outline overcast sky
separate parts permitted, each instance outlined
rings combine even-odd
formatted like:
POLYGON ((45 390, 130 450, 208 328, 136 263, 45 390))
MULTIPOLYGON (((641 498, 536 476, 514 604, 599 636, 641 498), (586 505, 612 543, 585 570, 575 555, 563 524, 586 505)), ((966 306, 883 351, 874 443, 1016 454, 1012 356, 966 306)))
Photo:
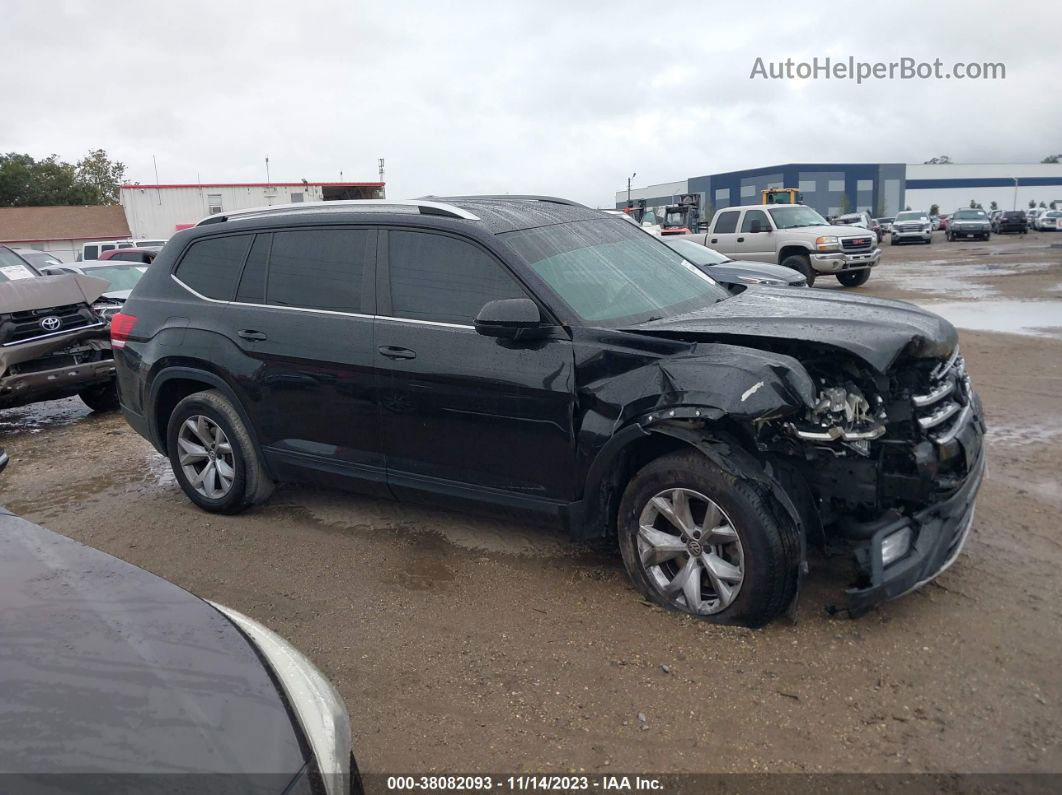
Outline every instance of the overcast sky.
POLYGON ((960 162, 1035 162, 1062 149, 1062 19, 1053 3, 901 2, 822 4, 793 3, 469 1, 198 2, 6 0, 3 12, 4 42, 0 52, 0 149, 74 160, 98 146, 126 164, 130 181, 154 182, 153 154, 162 182, 266 181, 264 157, 269 154, 272 180, 376 180, 377 157, 385 157, 389 197, 468 193, 546 193, 608 206, 633 171, 635 187, 716 172, 788 162, 919 162, 943 153, 960 162), (767 61, 832 57, 870 61, 912 58, 1006 63, 1006 80, 765 81, 748 79, 757 56, 767 61))

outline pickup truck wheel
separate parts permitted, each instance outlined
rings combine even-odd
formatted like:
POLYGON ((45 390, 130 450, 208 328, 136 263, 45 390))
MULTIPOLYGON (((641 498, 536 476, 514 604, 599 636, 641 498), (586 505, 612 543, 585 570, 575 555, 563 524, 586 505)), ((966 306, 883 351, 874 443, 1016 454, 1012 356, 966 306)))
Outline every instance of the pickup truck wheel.
POLYGON ((870 269, 863 269, 865 270, 852 271, 836 274, 836 278, 843 287, 860 287, 868 281, 870 274, 870 269))
POLYGON ((100 412, 117 410, 120 406, 116 382, 113 380, 108 383, 85 389, 78 393, 79 398, 94 412, 100 412))
POLYGON ((177 404, 167 423, 167 449, 173 471, 184 492, 196 505, 210 512, 229 514, 238 513, 253 504, 265 500, 271 494, 274 485, 266 473, 260 456, 239 414, 223 394, 215 390, 190 394, 177 404))
MULTIPOLYGON (((622 498, 618 518, 618 539, 625 567, 636 587, 652 601, 664 607, 715 622, 760 626, 784 612, 796 592, 800 545, 798 531, 788 519, 779 520, 771 509, 768 496, 752 482, 723 471, 697 450, 672 453, 649 463, 632 478, 622 498)), ((732 462, 738 472, 741 464, 732 462)))
POLYGON ((811 266, 807 256, 794 254, 786 257, 781 263, 782 266, 795 270, 805 276, 809 287, 813 286, 816 275, 816 271, 811 266))

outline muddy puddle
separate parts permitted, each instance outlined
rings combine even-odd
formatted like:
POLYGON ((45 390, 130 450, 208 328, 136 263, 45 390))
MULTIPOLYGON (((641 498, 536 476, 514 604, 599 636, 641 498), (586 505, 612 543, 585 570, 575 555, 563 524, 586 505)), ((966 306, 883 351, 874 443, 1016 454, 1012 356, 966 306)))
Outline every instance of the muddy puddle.
POLYGON ((972 302, 930 302, 923 306, 944 317, 960 329, 1062 339, 1062 301, 1057 300, 1041 301, 981 301, 972 302))
POLYGON ((79 398, 74 397, 61 400, 48 401, 17 408, 0 410, 0 439, 18 433, 39 433, 43 431, 68 425, 85 420, 92 420, 104 415, 95 415, 79 398))
POLYGON ((1059 267, 1056 263, 1042 262, 949 264, 948 260, 932 260, 928 261, 890 263, 876 272, 882 281, 895 288, 928 296, 968 299, 989 298, 1000 295, 1002 286, 984 281, 1004 277, 1031 274, 1059 267))

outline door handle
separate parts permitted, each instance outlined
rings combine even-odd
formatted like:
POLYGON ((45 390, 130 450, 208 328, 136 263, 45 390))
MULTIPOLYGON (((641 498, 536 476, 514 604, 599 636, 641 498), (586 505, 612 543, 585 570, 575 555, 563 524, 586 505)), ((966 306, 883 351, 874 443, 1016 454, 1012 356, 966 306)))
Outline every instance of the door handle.
POLYGON ((256 330, 245 329, 238 331, 238 336, 244 340, 253 341, 266 341, 268 336, 264 333, 256 330))
POLYGON ((417 357, 414 351, 407 348, 395 346, 380 346, 377 351, 382 355, 388 358, 397 360, 402 359, 408 360, 417 357))
POLYGON ((718 242, 717 239, 718 238, 712 238, 710 242, 714 244, 718 242))
POLYGON ((738 237, 737 240, 737 242, 744 242, 744 237, 738 237))

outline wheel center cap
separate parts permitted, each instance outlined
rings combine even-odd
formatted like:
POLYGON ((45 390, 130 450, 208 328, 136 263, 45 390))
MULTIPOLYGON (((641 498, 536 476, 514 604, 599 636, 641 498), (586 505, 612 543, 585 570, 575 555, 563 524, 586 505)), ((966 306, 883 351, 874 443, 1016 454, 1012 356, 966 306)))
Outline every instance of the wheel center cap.
POLYGON ((211 461, 214 461, 216 458, 216 452, 212 450, 208 451, 208 456, 211 461))
POLYGON ((690 540, 687 545, 687 548, 690 554, 695 557, 699 557, 702 553, 703 549, 702 544, 697 540, 690 540))

